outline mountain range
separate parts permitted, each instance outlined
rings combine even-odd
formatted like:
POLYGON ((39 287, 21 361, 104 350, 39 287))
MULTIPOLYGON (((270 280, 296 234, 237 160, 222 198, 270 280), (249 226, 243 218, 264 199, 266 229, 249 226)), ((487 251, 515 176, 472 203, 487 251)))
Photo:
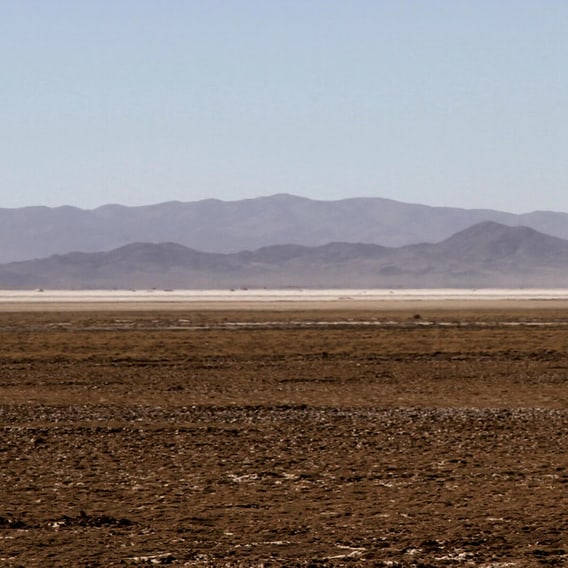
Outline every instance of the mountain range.
POLYGON ((492 210, 473 210, 409 204, 382 198, 354 198, 335 201, 318 201, 286 194, 227 202, 213 199, 194 202, 171 202, 138 207, 107 205, 90 210, 66 206, 53 208, 43 207, 28 207, 12 209, 0 209, 0 263, 33 259, 76 251, 85 252, 108 251, 134 243, 175 243, 205 252, 232 253, 274 245, 291 244, 315 247, 335 242, 376 244, 387 247, 397 247, 424 242, 435 243, 448 238, 453 234, 483 221, 492 221, 511 226, 526 226, 553 236, 568 238, 568 213, 554 212, 534 212, 520 215, 492 210))
POLYGON ((54 289, 95 289, 166 288, 202 289, 307 287, 318 288, 343 288, 556 287, 568 287, 568 240, 545 234, 525 226, 510 226, 492 221, 483 221, 456 233, 438 243, 425 243, 390 247, 369 243, 332 242, 316 246, 308 246, 291 243, 265 246, 253 250, 225 253, 199 251, 174 242, 150 243, 131 243, 112 250, 93 253, 77 252, 53 255, 42 259, 0 264, 0 288, 11 289, 49 288, 54 289))

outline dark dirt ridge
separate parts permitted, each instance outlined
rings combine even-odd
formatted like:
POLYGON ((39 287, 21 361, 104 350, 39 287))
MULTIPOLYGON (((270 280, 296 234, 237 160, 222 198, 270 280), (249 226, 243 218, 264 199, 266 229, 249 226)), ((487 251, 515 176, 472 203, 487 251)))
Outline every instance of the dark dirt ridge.
MULTIPOLYGON (((86 567, 167 565, 213 567, 282 566, 315 567, 364 566, 427 567, 461 566, 506 567, 565 566, 568 562, 568 338, 563 327, 520 328, 466 326, 458 328, 409 328, 407 313, 398 328, 313 330, 297 328, 250 330, 158 330, 84 331, 83 315, 22 316, 19 330, 0 334, 0 566, 73 566, 86 567), (32 323, 52 318, 55 323, 68 318, 66 330, 32 323)), ((0 323, 13 325, 14 315, 4 315, 0 323)))

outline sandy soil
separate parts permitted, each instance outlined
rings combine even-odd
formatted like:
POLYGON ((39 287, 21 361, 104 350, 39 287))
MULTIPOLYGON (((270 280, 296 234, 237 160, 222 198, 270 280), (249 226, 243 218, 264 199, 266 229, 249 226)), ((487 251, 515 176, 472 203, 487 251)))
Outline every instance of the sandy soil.
POLYGON ((568 562, 568 310, 546 302, 546 309, 506 304, 454 306, 436 304, 357 309, 265 306, 260 310, 215 309, 119 311, 4 311, 0 316, 0 565, 5 566, 417 566, 467 566, 500 567, 565 566, 568 562))

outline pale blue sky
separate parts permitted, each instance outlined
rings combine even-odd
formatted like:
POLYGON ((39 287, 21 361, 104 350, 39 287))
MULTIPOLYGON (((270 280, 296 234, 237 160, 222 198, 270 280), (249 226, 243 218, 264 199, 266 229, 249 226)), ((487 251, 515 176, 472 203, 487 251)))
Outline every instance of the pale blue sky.
POLYGON ((228 200, 285 192, 318 199, 337 199, 353 196, 377 196, 435 205, 494 208, 518 212, 539 209, 568 211, 568 3, 563 0, 390 0, 184 0, 0 0, 0 207, 70 204, 90 208, 109 202, 136 205, 172 200, 190 201, 210 197, 228 200))

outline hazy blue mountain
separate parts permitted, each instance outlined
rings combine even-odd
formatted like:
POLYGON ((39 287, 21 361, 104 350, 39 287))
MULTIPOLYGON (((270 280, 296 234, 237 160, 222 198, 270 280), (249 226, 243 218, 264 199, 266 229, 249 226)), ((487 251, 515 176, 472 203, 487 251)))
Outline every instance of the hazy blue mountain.
POLYGON ((280 194, 267 197, 228 202, 212 199, 188 203, 170 202, 139 207, 107 205, 89 211, 73 207, 28 207, 16 209, 0 209, 0 263, 37 258, 74 251, 90 252, 107 251, 135 242, 175 242, 201 251, 226 253, 278 244, 292 244, 316 246, 334 242, 369 243, 392 247, 422 242, 438 242, 457 232, 482 221, 490 220, 509 225, 525 225, 547 234, 568 238, 568 213, 550 212, 537 212, 520 215, 490 210, 472 210, 409 204, 381 198, 354 198, 335 201, 317 201, 296 196, 280 194))
POLYGON ((77 252, 51 256, 47 258, 0 265, 0 288, 98 289, 156 288, 215 289, 246 287, 308 287, 319 288, 342 287, 362 288, 495 287, 568 287, 568 240, 547 235, 526 227, 511 227, 494 222, 482 222, 455 234, 439 243, 386 247, 371 244, 335 243, 312 247, 291 244, 262 247, 256 250, 233 253, 211 253, 198 251, 176 243, 134 243, 106 252, 89 253, 77 252))

